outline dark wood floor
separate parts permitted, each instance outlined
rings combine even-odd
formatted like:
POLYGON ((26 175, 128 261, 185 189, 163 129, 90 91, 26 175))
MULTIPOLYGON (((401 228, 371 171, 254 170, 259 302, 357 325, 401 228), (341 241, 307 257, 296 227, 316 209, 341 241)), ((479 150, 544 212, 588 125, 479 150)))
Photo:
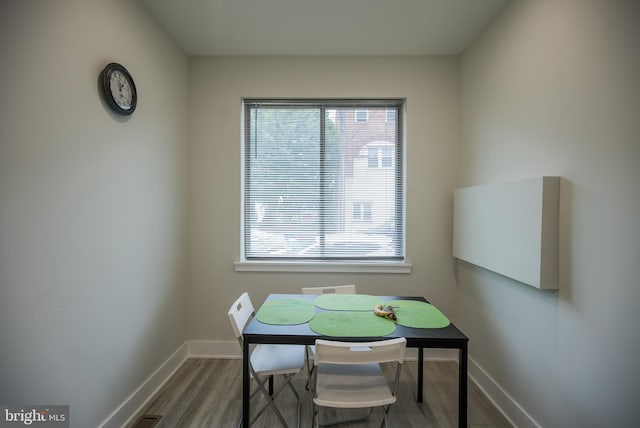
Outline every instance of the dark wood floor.
MULTIPOLYGON (((241 360, 197 358, 187 360, 150 401, 141 414, 162 415, 161 423, 156 427, 169 428, 219 428, 234 427, 241 410, 241 360)), ((425 361, 424 403, 416 403, 417 362, 407 360, 403 368, 398 394, 398 402, 392 406, 388 417, 390 426, 408 428, 441 427, 457 427, 457 363, 453 361, 425 361)), ((468 426, 476 428, 512 428, 510 424, 473 383, 469 381, 468 426)), ((309 398, 304 388, 307 372, 303 372, 295 381, 295 385, 303 400, 301 420, 301 428, 311 428, 311 415, 309 398)), ((295 427, 295 402, 291 391, 285 391, 275 400, 291 427, 295 427)), ((280 427, 279 423, 272 411, 268 410, 252 426, 259 428, 280 427)), ((377 408, 368 422, 340 425, 346 427, 380 427, 381 411, 377 408)), ((321 422, 329 420, 336 416, 335 411, 321 414, 321 422)), ((254 402, 251 409, 256 409, 259 404, 254 402)))

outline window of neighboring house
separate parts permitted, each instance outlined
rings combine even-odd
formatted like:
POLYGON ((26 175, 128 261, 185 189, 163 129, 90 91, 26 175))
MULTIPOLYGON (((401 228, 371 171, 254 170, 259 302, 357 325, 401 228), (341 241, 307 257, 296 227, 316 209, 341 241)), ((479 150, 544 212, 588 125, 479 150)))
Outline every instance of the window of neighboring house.
POLYGON ((354 203, 353 205, 352 214, 353 220, 362 222, 365 221, 372 221, 372 203, 354 203))
POLYGON ((398 120, 391 124, 386 121, 387 111, 392 109, 400 119, 402 100, 244 100, 243 197, 243 231, 242 236, 243 260, 310 260, 314 261, 365 260, 393 261, 404 260, 404 194, 401 127, 398 120), (376 144, 376 170, 370 169, 366 153, 371 142, 376 144), (368 121, 365 125, 346 119, 358 116, 357 111, 367 112, 368 121))
POLYGON ((382 168, 391 168, 393 165, 393 151, 392 147, 382 147, 380 151, 380 164, 382 168))
POLYGON ((379 157, 378 152, 378 148, 376 147, 369 147, 367 151, 368 168, 378 168, 378 159, 379 157))
POLYGON ((386 111, 386 121, 389 122, 395 122, 396 120, 397 115, 396 114, 396 110, 394 109, 390 109, 386 111))
POLYGON ((354 113, 354 118, 355 122, 368 122, 369 118, 369 113, 368 109, 356 109, 354 113))
POLYGON ((369 168, 391 168, 393 165, 393 147, 389 146, 370 146, 367 151, 368 165, 369 168))

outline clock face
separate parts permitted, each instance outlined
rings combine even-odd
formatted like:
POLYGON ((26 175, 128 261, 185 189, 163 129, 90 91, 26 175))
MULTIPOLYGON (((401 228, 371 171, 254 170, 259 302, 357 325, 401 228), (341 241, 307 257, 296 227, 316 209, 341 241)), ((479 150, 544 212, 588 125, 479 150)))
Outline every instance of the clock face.
POLYGON ((137 95, 135 85, 131 76, 128 72, 122 65, 115 63, 111 63, 105 67, 100 76, 100 85, 105 100, 112 110, 121 115, 131 115, 136 108, 137 100, 137 95))
POLYGON ((131 85, 129 81, 121 71, 116 70, 111 73, 110 80, 110 87, 111 93, 117 105, 124 110, 131 110, 133 95, 131 85))

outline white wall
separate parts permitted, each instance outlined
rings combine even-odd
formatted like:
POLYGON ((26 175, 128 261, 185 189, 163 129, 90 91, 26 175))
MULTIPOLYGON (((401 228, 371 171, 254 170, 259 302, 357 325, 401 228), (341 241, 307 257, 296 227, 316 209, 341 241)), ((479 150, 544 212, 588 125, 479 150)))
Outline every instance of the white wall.
POLYGON ((470 336, 470 356, 542 427, 636 427, 640 416, 640 369, 637 362, 640 351, 640 310, 640 189, 640 97, 639 12, 638 1, 512 1, 484 35, 461 58, 462 140, 460 185, 474 185, 547 175, 562 175, 560 225, 560 290, 540 291, 465 263, 458 264, 458 320, 461 328, 470 336))
POLYGON ((96 427, 184 342, 184 263, 186 239, 187 58, 136 1, 3 1, 0 6, 0 191, 0 403, 29 404, 70 404, 72 427, 96 427), (138 109, 129 120, 121 120, 110 114, 98 95, 97 78, 102 68, 110 61, 121 62, 133 74, 139 93, 138 109))
POLYGON ((454 285, 451 263, 452 193, 457 179, 458 135, 458 64, 455 58, 394 57, 390 58, 304 57, 194 57, 190 59, 189 89, 190 147, 190 213, 188 317, 188 338, 205 340, 232 340, 232 335, 226 313, 230 304, 244 291, 248 291, 258 306, 269 292, 296 293, 303 286, 355 283, 361 293, 426 296, 450 315, 453 308, 452 296, 454 285), (233 262, 240 258, 241 164, 240 118, 242 97, 384 97, 407 97, 407 254, 414 267, 413 273, 401 275, 268 273, 234 272, 233 262))

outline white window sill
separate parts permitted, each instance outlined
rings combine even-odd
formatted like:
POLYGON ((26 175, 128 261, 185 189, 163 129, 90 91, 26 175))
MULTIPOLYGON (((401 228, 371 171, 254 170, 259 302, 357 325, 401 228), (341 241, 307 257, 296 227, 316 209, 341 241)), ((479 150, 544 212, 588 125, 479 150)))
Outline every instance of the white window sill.
POLYGON ((411 273, 412 264, 408 262, 375 262, 371 261, 363 262, 335 262, 291 261, 236 261, 234 267, 236 272, 287 272, 342 273, 375 273, 406 274, 411 273))

